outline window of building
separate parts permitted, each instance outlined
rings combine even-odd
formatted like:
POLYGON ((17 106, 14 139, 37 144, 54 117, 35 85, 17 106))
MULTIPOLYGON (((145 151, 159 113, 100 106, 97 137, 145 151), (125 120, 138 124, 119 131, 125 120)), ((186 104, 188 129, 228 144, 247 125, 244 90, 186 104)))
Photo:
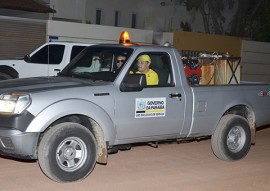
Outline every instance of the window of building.
POLYGON ((102 10, 101 9, 97 9, 96 12, 96 24, 100 25, 101 24, 101 20, 102 10))
POLYGON ((115 11, 115 17, 114 22, 114 26, 119 26, 119 11, 115 11))
POLYGON ((132 19, 131 28, 136 28, 136 14, 134 13, 132 13, 132 19))

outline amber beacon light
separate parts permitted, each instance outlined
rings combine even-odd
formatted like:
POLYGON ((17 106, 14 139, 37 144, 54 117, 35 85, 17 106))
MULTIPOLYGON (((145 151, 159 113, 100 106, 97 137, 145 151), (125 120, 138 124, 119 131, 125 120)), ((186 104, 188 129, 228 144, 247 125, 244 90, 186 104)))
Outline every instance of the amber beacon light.
POLYGON ((127 31, 123 31, 120 36, 119 43, 121 44, 125 44, 130 43, 130 37, 128 32, 127 31))

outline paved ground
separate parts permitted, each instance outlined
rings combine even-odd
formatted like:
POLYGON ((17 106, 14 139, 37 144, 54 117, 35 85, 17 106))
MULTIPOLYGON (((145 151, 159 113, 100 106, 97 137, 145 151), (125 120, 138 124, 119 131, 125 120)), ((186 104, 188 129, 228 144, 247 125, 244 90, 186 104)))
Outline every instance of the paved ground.
POLYGON ((250 151, 246 158, 240 161, 234 162, 225 162, 216 158, 211 151, 210 140, 205 140, 200 142, 196 142, 176 144, 161 144, 157 149, 147 146, 140 146, 134 147, 129 151, 124 151, 109 156, 109 162, 107 166, 97 165, 92 174, 87 178, 81 182, 61 184, 53 182, 44 175, 36 162, 23 162, 0 158, 0 191, 44 191, 53 190, 62 191, 106 191, 110 190, 117 191, 218 191, 270 191, 270 128, 258 131, 256 145, 251 147, 250 151))

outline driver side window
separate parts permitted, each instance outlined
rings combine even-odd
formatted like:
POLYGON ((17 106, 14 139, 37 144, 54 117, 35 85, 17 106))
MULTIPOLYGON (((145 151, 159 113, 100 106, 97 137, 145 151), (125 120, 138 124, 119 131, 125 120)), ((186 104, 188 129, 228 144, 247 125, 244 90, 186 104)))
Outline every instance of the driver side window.
POLYGON ((163 87, 172 86, 171 75, 171 65, 169 56, 167 53, 159 52, 144 52, 146 53, 141 53, 135 60, 132 66, 132 68, 130 74, 145 74, 146 79, 147 87, 154 87, 158 86, 159 87, 163 87))

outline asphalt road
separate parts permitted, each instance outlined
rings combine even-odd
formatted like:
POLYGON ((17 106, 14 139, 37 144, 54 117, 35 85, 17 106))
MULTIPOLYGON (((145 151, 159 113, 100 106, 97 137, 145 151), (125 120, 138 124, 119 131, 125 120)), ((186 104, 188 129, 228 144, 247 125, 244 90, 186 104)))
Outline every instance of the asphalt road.
POLYGON ((242 160, 235 162, 227 162, 217 159, 212 152, 209 139, 198 142, 194 142, 177 144, 160 144, 158 148, 154 148, 149 146, 137 146, 128 151, 121 151, 116 154, 109 155, 109 163, 106 165, 97 165, 91 175, 81 182, 63 184, 54 182, 46 177, 41 171, 37 162, 24 162, 2 158, 0 158, 0 191, 93 191, 180 191, 270 191, 270 127, 257 132, 256 146, 252 146, 248 155, 242 160))

